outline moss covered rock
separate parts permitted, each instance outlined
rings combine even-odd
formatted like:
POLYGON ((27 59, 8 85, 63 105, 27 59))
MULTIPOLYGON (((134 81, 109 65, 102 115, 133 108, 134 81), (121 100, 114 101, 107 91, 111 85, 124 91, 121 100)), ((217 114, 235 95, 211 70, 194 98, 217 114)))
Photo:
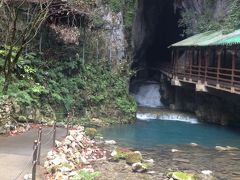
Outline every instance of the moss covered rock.
POLYGON ((143 160, 142 155, 139 151, 134 151, 136 152, 132 152, 128 153, 128 155, 126 159, 126 161, 128 164, 132 164, 140 162, 143 160))
POLYGON ((172 172, 168 174, 169 177, 174 179, 177 180, 196 180, 195 175, 193 174, 183 172, 179 171, 175 172, 172 172))
POLYGON ((94 128, 86 128, 85 130, 85 134, 91 138, 92 140, 97 134, 97 130, 94 128))

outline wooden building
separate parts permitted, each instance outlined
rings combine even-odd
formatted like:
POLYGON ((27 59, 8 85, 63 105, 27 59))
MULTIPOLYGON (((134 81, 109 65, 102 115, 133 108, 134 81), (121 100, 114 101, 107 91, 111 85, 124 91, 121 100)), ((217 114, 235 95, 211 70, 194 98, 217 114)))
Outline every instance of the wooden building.
POLYGON ((196 84, 196 91, 208 91, 208 88, 214 88, 233 93, 240 94, 240 30, 237 30, 229 34, 225 34, 221 31, 215 32, 207 32, 195 35, 184 40, 171 45, 170 48, 172 48, 172 57, 171 64, 165 65, 161 67, 161 71, 172 78, 172 84, 180 86, 183 82, 196 84))

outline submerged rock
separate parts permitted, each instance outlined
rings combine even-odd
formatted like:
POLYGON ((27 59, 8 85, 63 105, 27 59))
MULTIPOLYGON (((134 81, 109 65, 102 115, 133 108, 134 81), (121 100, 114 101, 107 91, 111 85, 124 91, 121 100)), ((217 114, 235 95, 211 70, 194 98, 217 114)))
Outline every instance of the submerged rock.
POLYGON ((199 146, 198 145, 197 143, 190 143, 190 146, 195 147, 199 146))
POLYGON ((236 147, 226 146, 227 147, 220 146, 216 146, 215 149, 219 151, 229 151, 240 150, 236 147))

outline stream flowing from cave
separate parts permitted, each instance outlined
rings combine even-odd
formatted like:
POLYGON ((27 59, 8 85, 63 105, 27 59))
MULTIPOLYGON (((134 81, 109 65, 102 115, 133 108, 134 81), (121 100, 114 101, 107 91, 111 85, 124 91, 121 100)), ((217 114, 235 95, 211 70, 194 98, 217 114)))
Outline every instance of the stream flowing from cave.
POLYGON ((137 115, 137 119, 135 124, 121 125, 99 129, 100 134, 102 134, 105 139, 111 139, 116 140, 119 146, 140 150, 148 158, 152 158, 156 161, 153 169, 158 172, 166 172, 170 169, 175 170, 190 170, 196 173, 201 173, 201 171, 207 169, 213 171, 214 175, 217 179, 232 179, 240 177, 240 151, 228 151, 220 152, 215 150, 215 146, 231 146, 240 148, 240 128, 226 127, 218 125, 209 124, 198 122, 197 118, 194 115, 180 112, 174 112, 168 109, 164 108, 160 100, 159 85, 149 83, 135 88, 133 96, 134 96, 139 106, 140 106, 137 115), (190 146, 190 143, 198 143, 197 147, 190 146), (181 153, 175 153, 171 151, 176 148, 181 153))

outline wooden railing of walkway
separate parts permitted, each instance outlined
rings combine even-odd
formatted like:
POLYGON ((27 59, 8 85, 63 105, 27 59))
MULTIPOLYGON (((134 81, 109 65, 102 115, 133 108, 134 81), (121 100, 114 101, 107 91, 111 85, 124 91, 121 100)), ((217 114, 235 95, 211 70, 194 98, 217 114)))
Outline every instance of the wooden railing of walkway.
POLYGON ((196 66, 192 65, 188 66, 174 67, 173 65, 169 64, 164 64, 160 67, 160 71, 167 76, 173 79, 177 79, 181 82, 185 82, 190 83, 199 84, 199 83, 207 87, 209 87, 220 90, 229 92, 231 93, 240 94, 240 70, 236 70, 227 68, 222 68, 202 66, 196 66))

